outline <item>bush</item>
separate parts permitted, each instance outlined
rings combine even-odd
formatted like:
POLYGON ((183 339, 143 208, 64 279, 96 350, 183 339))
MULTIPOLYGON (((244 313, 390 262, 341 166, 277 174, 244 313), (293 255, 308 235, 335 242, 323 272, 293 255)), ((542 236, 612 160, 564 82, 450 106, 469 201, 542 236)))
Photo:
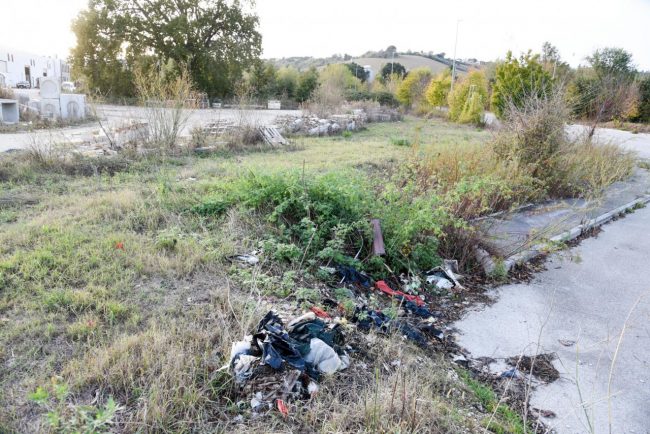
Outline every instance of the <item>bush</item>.
POLYGON ((639 86, 639 121, 644 122, 650 122, 650 74, 640 81, 639 86))
POLYGON ((470 123, 481 124, 483 116, 485 102, 488 94, 487 85, 487 81, 484 74, 480 71, 472 71, 455 86, 453 92, 449 94, 449 118, 453 121, 457 121, 463 123, 470 123))
POLYGON ((499 118, 503 118, 510 104, 521 108, 529 97, 540 97, 551 92, 553 81, 551 76, 539 61, 539 55, 532 55, 530 51, 526 55, 521 55, 519 59, 513 57, 511 52, 507 53, 506 60, 498 65, 496 69, 496 74, 491 101, 492 109, 499 118))
POLYGON ((149 147, 154 147, 164 150, 172 150, 177 146, 179 135, 187 122, 189 115, 184 108, 192 93, 192 85, 188 71, 183 69, 177 76, 167 74, 165 70, 161 70, 148 73, 136 72, 135 77, 135 86, 142 104, 146 107, 145 116, 148 123, 149 133, 145 143, 149 147))
POLYGON ((381 78, 385 81, 389 79, 391 75, 396 75, 403 78, 407 73, 406 68, 401 64, 397 62, 391 62, 384 65, 380 73, 381 78))
POLYGON ((385 91, 375 92, 371 92, 363 90, 351 90, 346 93, 345 97, 349 101, 373 101, 378 102, 381 106, 395 107, 399 106, 399 102, 397 100, 390 92, 385 91))
POLYGON ((415 108, 419 110, 427 106, 428 105, 425 96, 426 90, 432 78, 432 73, 427 67, 413 69, 404 79, 397 89, 396 97, 399 102, 408 108, 415 108))
POLYGON ((595 146, 585 139, 570 140, 566 133, 565 126, 570 118, 564 95, 560 89, 544 96, 531 96, 518 105, 511 102, 508 106, 502 128, 495 138, 493 145, 495 152, 501 160, 522 166, 533 177, 541 182, 551 197, 584 196, 598 193, 613 182, 623 179, 630 174, 634 166, 634 160, 630 154, 615 146, 601 145, 595 146))
POLYGON ((426 96, 427 100, 431 106, 438 107, 446 106, 451 86, 451 72, 447 69, 436 76, 430 83, 428 89, 427 87, 426 96))
POLYGON ((382 275, 386 272, 384 261, 371 255, 372 232, 369 222, 371 218, 380 217, 387 251, 385 261, 395 271, 424 271, 438 264, 440 260, 437 254, 438 240, 446 213, 443 209, 437 207, 438 197, 427 195, 413 199, 401 189, 391 187, 376 193, 371 184, 360 174, 339 172, 323 175, 305 176, 301 173, 288 172, 270 175, 242 177, 219 187, 219 194, 196 207, 195 212, 208 216, 212 209, 218 214, 237 204, 248 210, 257 210, 276 230, 268 236, 264 244, 266 253, 281 261, 312 263, 355 263, 360 267, 382 275))

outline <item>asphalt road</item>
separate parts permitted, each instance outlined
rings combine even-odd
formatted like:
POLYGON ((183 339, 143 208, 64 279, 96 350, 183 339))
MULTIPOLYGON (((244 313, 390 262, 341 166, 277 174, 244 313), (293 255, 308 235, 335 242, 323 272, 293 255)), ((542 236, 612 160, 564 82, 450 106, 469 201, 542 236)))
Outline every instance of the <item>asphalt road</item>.
MULTIPOLYGON (((525 354, 557 353, 559 359, 553 363, 562 375, 560 379, 548 385, 539 385, 532 395, 531 406, 555 412, 557 417, 544 420, 559 433, 624 433, 646 434, 650 431, 650 304, 650 208, 645 208, 605 226, 597 237, 584 240, 580 245, 547 261, 547 270, 537 275, 531 283, 501 286, 493 293, 496 303, 479 311, 470 312, 457 324, 459 344, 470 351, 474 358, 489 356, 497 359, 525 354)), ((490 366, 495 373, 507 369, 501 360, 490 366)))

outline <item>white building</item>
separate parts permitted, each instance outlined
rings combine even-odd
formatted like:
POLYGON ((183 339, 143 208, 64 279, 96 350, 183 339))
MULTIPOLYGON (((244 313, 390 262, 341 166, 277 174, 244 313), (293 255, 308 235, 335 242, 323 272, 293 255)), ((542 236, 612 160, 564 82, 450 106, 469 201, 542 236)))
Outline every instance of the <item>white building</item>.
POLYGON ((66 81, 71 81, 70 76, 70 67, 66 62, 56 57, 34 55, 26 52, 0 47, 0 84, 10 87, 15 87, 17 83, 25 81, 29 83, 33 89, 40 87, 40 81, 44 78, 53 78, 61 84, 66 81))

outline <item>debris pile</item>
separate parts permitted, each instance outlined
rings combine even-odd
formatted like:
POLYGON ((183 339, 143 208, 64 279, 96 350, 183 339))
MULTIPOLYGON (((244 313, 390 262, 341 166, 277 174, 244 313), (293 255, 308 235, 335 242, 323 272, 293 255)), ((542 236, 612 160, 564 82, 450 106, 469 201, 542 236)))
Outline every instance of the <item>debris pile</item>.
POLYGON ((239 395, 249 399, 251 409, 256 413, 272 410, 275 406, 283 413, 287 412, 286 402, 296 399, 308 398, 318 391, 318 381, 322 375, 331 375, 350 366, 350 359, 346 350, 342 328, 338 321, 318 318, 315 312, 309 312, 285 325, 282 319, 271 310, 260 322, 254 334, 239 342, 233 343, 229 367, 239 391, 239 395))
POLYGON ((280 116, 276 119, 275 123, 282 134, 302 135, 309 136, 330 136, 342 134, 345 131, 356 131, 362 129, 367 123, 376 122, 390 122, 401 120, 402 116, 397 110, 384 107, 379 107, 365 110, 363 109, 355 109, 350 111, 350 113, 333 115, 324 118, 311 114, 303 114, 302 116, 288 115, 280 116))

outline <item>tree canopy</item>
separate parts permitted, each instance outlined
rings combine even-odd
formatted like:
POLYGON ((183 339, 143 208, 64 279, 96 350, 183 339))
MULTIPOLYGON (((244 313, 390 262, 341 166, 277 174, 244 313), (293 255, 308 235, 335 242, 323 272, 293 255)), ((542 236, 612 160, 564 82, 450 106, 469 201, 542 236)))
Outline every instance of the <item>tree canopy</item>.
POLYGON ((493 87, 492 100, 492 108, 497 116, 502 117, 505 113, 507 105, 511 103, 517 106, 521 106, 527 97, 534 95, 541 96, 549 92, 552 88, 553 82, 551 74, 543 67, 538 54, 533 54, 529 51, 518 58, 514 57, 512 52, 508 52, 505 61, 499 64, 496 69, 496 75, 493 87))
POLYGON ((406 68, 401 64, 397 62, 391 62, 384 65, 381 71, 381 76, 383 80, 387 79, 392 75, 397 75, 403 78, 407 73, 406 68))
POLYGON ((78 43, 72 52, 72 64, 76 75, 84 77, 89 87, 106 93, 123 94, 129 92, 131 71, 137 68, 147 68, 164 65, 174 65, 187 68, 196 87, 214 96, 224 96, 230 94, 245 68, 252 64, 261 54, 261 35, 258 30, 258 16, 246 11, 249 1, 227 0, 90 0, 87 9, 81 12, 71 26, 77 37, 78 43))

